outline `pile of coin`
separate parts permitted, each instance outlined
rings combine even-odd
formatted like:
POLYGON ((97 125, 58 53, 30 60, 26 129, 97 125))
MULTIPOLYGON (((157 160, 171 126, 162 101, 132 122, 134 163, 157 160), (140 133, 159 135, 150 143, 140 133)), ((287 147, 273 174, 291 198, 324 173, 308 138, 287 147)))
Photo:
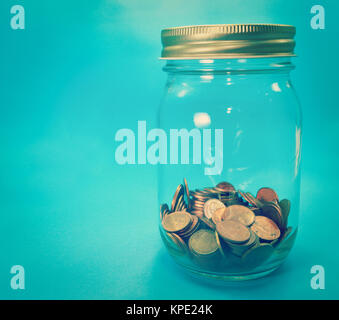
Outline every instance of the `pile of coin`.
MULTIPOLYGON (((192 198, 189 201, 189 208, 191 213, 196 215, 200 217, 204 217, 204 205, 207 200, 212 199, 217 199, 221 201, 225 206, 229 206, 237 203, 241 201, 238 196, 238 194, 232 184, 225 182, 221 182, 216 187, 212 188, 205 188, 201 190, 188 191, 188 198, 192 198)), ((186 191, 188 189, 187 182, 184 178, 186 191)))
POLYGON ((235 257, 244 266, 251 268, 257 267, 271 257, 276 248, 291 235, 292 228, 287 226, 290 207, 290 201, 286 199, 280 201, 275 191, 267 187, 259 189, 255 197, 250 193, 235 189, 230 182, 221 182, 214 187, 191 191, 189 190, 187 180, 184 178, 184 182, 177 187, 170 208, 165 204, 160 205, 160 214, 162 237, 168 249, 173 253, 180 253, 186 255, 200 265, 204 267, 221 260, 230 260, 235 257))

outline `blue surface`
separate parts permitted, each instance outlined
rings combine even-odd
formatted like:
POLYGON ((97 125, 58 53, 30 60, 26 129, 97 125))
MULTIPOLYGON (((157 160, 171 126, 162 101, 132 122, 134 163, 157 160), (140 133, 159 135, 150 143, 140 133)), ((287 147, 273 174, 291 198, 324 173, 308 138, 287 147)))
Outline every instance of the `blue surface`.
POLYGON ((313 30, 310 26, 312 1, 270 0, 159 1, 114 0, 88 1, 5 1, 0 4, 1 67, 0 94, 0 214, 0 299, 291 299, 339 299, 339 260, 337 251, 338 207, 336 203, 339 111, 337 99, 338 47, 336 24, 339 8, 338 1, 320 1, 326 11, 326 30, 313 30), (162 95, 166 75, 161 70, 163 63, 157 59, 160 53, 160 30, 165 27, 195 24, 240 23, 246 22, 294 24, 297 28, 297 69, 291 74, 303 107, 303 141, 300 231, 294 248, 285 265, 270 277, 245 286, 221 287, 206 285, 187 276, 174 264, 162 246, 157 226, 158 213, 156 187, 156 168, 150 165, 120 166, 114 161, 115 133, 119 128, 136 128, 138 120, 146 120, 150 127, 155 125, 155 113, 162 95), (21 3, 26 9, 26 30, 10 30, 10 6, 21 3), (10 289, 10 268, 17 264, 24 266, 26 273, 26 290, 10 289), (312 290, 310 268, 317 264, 324 266, 326 274, 326 290, 312 290))

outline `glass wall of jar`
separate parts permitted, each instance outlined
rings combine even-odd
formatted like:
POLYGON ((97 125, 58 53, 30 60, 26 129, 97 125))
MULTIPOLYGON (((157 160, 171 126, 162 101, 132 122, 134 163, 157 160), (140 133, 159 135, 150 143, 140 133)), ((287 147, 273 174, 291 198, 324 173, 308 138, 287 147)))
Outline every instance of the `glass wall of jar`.
POLYGON ((167 133, 168 164, 159 165, 158 180, 158 191, 160 207, 160 233, 166 248, 176 262, 194 274, 222 280, 243 280, 261 277, 273 271, 284 262, 294 243, 298 226, 300 181, 301 111, 289 74, 294 67, 289 55, 277 56, 217 58, 168 59, 164 69, 168 74, 164 97, 158 113, 159 127, 167 133))

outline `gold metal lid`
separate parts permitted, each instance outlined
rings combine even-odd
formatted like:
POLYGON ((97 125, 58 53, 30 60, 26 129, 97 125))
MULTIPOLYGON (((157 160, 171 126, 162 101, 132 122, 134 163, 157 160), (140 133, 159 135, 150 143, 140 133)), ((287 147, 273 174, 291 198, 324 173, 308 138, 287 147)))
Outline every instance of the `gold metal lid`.
POLYGON ((282 56, 295 56, 294 51, 295 43, 294 38, 296 31, 295 27, 290 25, 270 24, 222 24, 218 25, 203 25, 178 27, 163 29, 161 33, 161 38, 163 47, 161 59, 210 59, 241 58, 275 57, 282 56))

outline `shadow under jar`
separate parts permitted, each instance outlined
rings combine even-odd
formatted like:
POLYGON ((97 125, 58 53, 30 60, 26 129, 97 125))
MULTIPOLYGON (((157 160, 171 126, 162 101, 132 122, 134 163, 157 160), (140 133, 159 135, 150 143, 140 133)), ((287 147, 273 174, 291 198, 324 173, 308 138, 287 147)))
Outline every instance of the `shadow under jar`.
POLYGON ((179 27, 162 30, 162 58, 166 60, 165 70, 168 74, 164 98, 158 112, 158 125, 167 135, 167 157, 158 168, 158 191, 160 206, 160 234, 167 250, 177 263, 195 275, 229 281, 248 280, 265 276, 280 266, 288 255, 295 241, 298 225, 300 183, 301 111, 289 74, 294 67, 291 61, 295 44, 294 39, 295 29, 292 25, 220 25, 179 27))

